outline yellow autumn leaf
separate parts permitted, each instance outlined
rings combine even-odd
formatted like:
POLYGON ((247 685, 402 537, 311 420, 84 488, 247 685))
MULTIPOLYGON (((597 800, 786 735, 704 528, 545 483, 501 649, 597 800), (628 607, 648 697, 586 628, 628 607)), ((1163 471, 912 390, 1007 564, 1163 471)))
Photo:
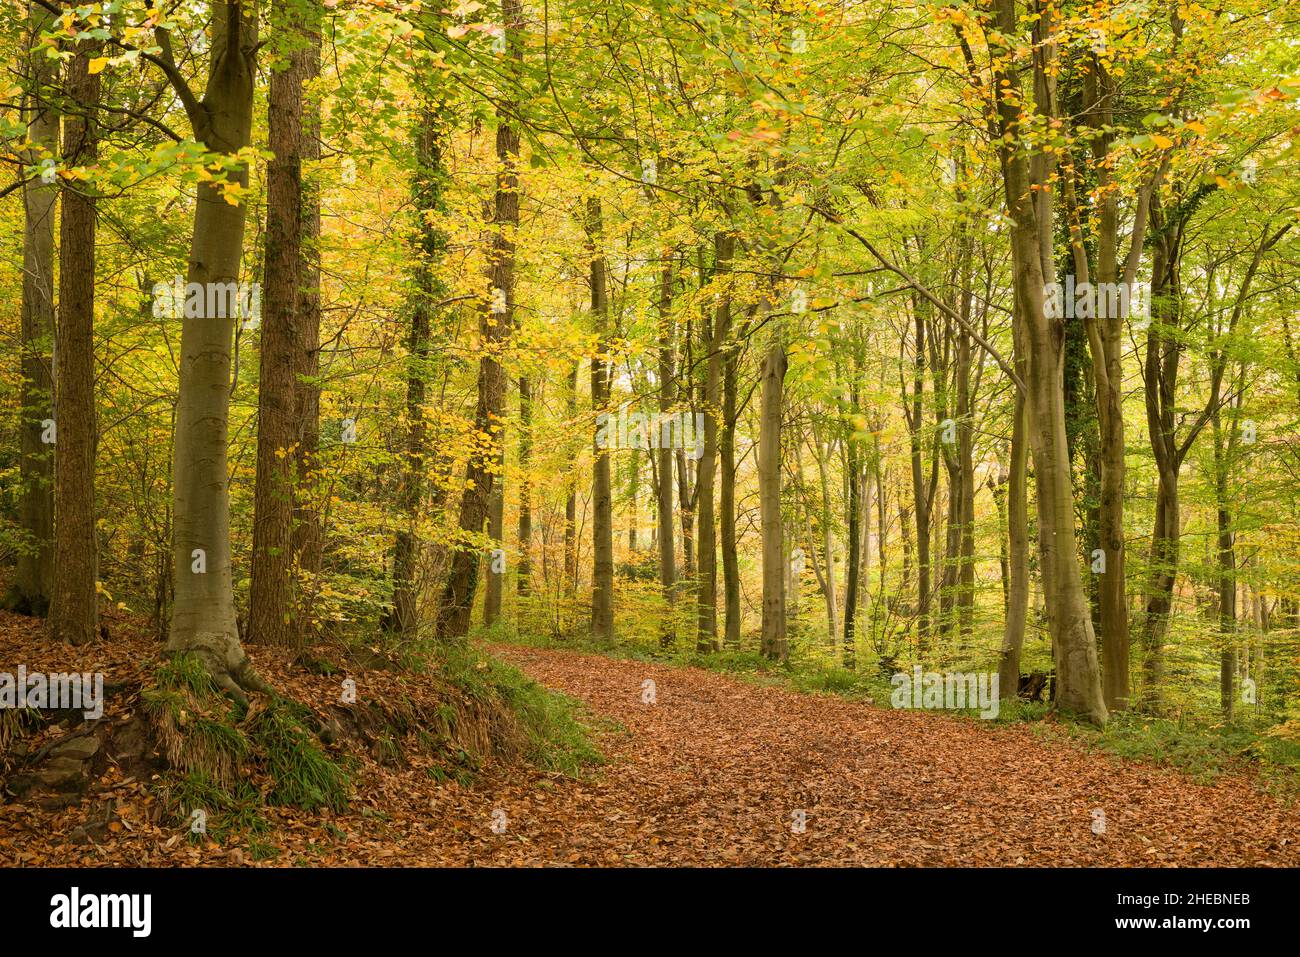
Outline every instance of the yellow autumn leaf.
POLYGON ((98 57, 90 59, 88 66, 88 72, 93 75, 101 72, 108 62, 108 58, 104 57, 98 57))
POLYGON ((1164 149, 1170 148, 1174 145, 1174 141, 1169 137, 1159 134, 1152 134, 1152 139, 1159 148, 1164 149))

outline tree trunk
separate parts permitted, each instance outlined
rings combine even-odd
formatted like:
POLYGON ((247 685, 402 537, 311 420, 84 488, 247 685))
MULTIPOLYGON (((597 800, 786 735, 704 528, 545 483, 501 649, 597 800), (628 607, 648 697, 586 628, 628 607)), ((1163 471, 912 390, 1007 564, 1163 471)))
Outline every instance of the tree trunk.
POLYGON ((876 543, 878 558, 878 578, 877 599, 873 599, 872 614, 872 627, 874 638, 877 608, 886 596, 889 547, 888 536, 889 525, 888 516, 888 498, 886 494, 886 470, 881 457, 879 435, 879 427, 873 436, 873 468, 876 492, 875 496, 877 518, 876 543))
MULTIPOLYGON (((69 180, 63 191, 60 244, 59 308, 54 353, 57 405, 55 495, 55 585, 50 617, 53 638, 75 645, 87 644, 97 638, 97 547, 95 523, 95 457, 97 412, 95 400, 94 339, 96 201, 85 186, 69 180)), ((66 166, 93 165, 98 157, 97 107, 100 89, 100 75, 89 73, 89 62, 98 52, 98 44, 80 43, 68 66, 67 93, 73 109, 65 119, 63 153, 66 166)))
POLYGON ((416 163, 414 190, 416 242, 414 276, 414 297, 408 305, 410 320, 407 342, 406 436, 397 503, 404 525, 396 532, 393 574, 393 611, 389 626, 408 641, 417 637, 419 621, 420 569, 421 546, 418 531, 424 497, 427 432, 424 409, 430 372, 430 342, 434 309, 446 292, 435 271, 445 253, 447 238, 430 220, 446 210, 443 195, 446 175, 442 155, 445 131, 433 105, 425 105, 415 131, 416 163))
POLYGON ((519 428, 519 464, 520 484, 517 535, 519 554, 517 570, 516 590, 518 595, 525 596, 531 592, 531 548, 533 533, 532 527, 531 480, 529 473, 532 454, 532 420, 533 394, 531 380, 525 376, 520 376, 519 383, 520 419, 519 428))
POLYGON ((737 394, 738 354, 734 346, 727 349, 724 362, 723 381, 722 428, 719 441, 721 465, 720 508, 725 620, 724 633, 724 647, 739 648, 741 633, 741 599, 737 547, 735 491, 736 487, 735 436, 737 418, 737 394))
POLYGON ((909 408, 904 407, 909 432, 911 477, 917 546, 915 562, 917 574, 917 655, 922 658, 926 654, 931 627, 930 618, 931 596, 931 555, 930 551, 932 482, 928 488, 924 473, 922 433, 924 416, 924 385, 927 325, 921 306, 914 303, 915 325, 915 348, 913 382, 909 408))
POLYGON ((1149 563, 1149 577, 1142 628, 1143 656, 1142 700, 1144 708, 1157 712, 1162 706, 1163 650, 1179 560, 1180 524, 1178 477, 1182 459, 1176 439, 1176 409, 1177 382, 1182 346, 1178 331, 1181 314, 1181 293, 1177 280, 1181 250, 1181 222, 1165 225, 1158 199, 1153 201, 1153 226, 1161 233, 1154 245, 1151 299, 1151 322, 1148 328, 1144 364, 1146 414, 1158 480, 1149 563))
POLYGON ((1006 586, 1006 617, 999 664, 1000 696, 1005 699, 1014 699, 1018 691, 1021 658, 1028 610, 1029 586, 1027 497, 1028 445, 1027 404, 1023 390, 1017 389, 1014 400, 1013 425, 1006 489, 1007 557, 1006 586))
MULTIPOLYGON (((516 110, 508 99, 498 109, 495 149, 497 163, 492 221, 492 241, 488 256, 488 300, 480 313, 480 354, 476 430, 483 448, 470 455, 458 524, 466 539, 453 555, 449 577, 439 608, 437 635, 443 639, 459 639, 468 634, 481 557, 480 537, 486 520, 493 515, 492 541, 498 548, 502 530, 495 498, 504 453, 505 375, 501 360, 514 326, 516 234, 519 218, 518 170, 519 134, 512 121, 516 110)), ((502 22, 507 54, 515 71, 522 54, 522 10, 519 0, 502 0, 502 22)), ((486 611, 491 601, 485 601, 485 622, 490 625, 493 619, 486 611)), ((489 581, 500 579, 489 563, 489 581)))
MULTIPOLYGON (((591 634, 597 642, 611 646, 615 643, 613 597, 613 581, 614 573, 610 450, 595 440, 593 476, 593 576, 591 634)), ((586 227, 590 253, 590 279, 591 307, 597 339, 597 350, 591 361, 592 409, 598 414, 607 413, 610 396, 609 364, 604 351, 608 344, 608 303, 600 200, 595 197, 588 199, 586 227)))
POLYGON ((770 659, 785 660, 788 654, 785 591, 786 562, 781 507, 781 435, 783 408, 783 388, 787 365, 782 326, 778 319, 771 330, 761 372, 760 422, 758 469, 762 547, 762 626, 760 644, 761 653, 770 659))
MULTIPOLYGON (((5 605, 21 613, 42 616, 47 613, 54 587, 54 451, 46 424, 54 421, 54 397, 51 353, 55 322, 54 275, 54 225, 59 186, 49 172, 32 176, 23 186, 24 214, 21 331, 20 442, 21 446, 19 520, 27 541, 18 553, 15 579, 5 605)), ((25 161, 45 171, 53 171, 59 148, 59 117, 51 101, 51 85, 57 78, 57 62, 40 50, 28 54, 24 115, 31 148, 25 161)), ((42 33, 52 27, 55 14, 32 2, 29 9, 29 46, 35 47, 42 33)))
MULTIPOLYGON (((167 651, 194 653, 202 660, 215 681, 237 700, 244 700, 244 690, 268 690, 264 682, 255 674, 240 643, 233 592, 229 523, 228 465, 230 378, 236 310, 203 308, 195 316, 187 309, 182 326, 179 387, 174 434, 173 529, 174 599, 167 651)), ((196 138, 213 152, 230 155, 250 144, 257 26, 255 13, 239 3, 214 1, 210 75, 200 110, 191 113, 196 138)), ((219 185, 203 182, 198 187, 194 228, 187 273, 188 289, 204 289, 206 305, 224 289, 237 288, 247 207, 242 203, 230 204, 219 185)), ((231 177, 246 188, 248 169, 242 166, 231 177)))
POLYGON ((911 618, 913 610, 909 601, 913 562, 912 530, 911 511, 900 502, 898 514, 902 537, 903 557, 900 588, 896 591, 893 604, 903 618, 911 618))
POLYGON ((955 609, 957 605, 962 531, 963 494, 964 490, 960 464, 955 450, 945 450, 944 463, 948 478, 948 491, 944 533, 944 554, 940 579, 938 629, 941 636, 948 637, 956 621, 955 609))
POLYGON ((717 544, 714 488, 718 455, 718 421, 720 409, 723 368, 731 324, 730 262, 734 254, 735 240, 732 234, 720 230, 715 236, 715 280, 726 287, 717 292, 718 302, 712 323, 704 322, 702 341, 707 358, 703 398, 704 413, 703 448, 697 466, 696 502, 697 506, 698 583, 697 594, 697 651, 706 652, 720 650, 717 628, 717 544))
MULTIPOLYGON (((848 488, 847 515, 847 532, 849 551, 846 579, 842 662, 845 668, 854 669, 856 662, 856 643, 855 633, 861 560, 862 491, 864 483, 860 461, 861 454, 856 436, 850 432, 847 442, 846 465, 848 488)), ((856 366, 853 371, 855 383, 851 390, 851 408, 856 412, 859 402, 856 380, 857 371, 856 366)))
POLYGON ((639 548, 638 531, 639 520, 638 507, 638 500, 639 478, 641 470, 641 449, 638 447, 631 450, 628 472, 628 483, 627 487, 628 503, 628 549, 631 560, 635 561, 635 554, 639 548))
MULTIPOLYGON (((568 470, 565 511, 564 556, 565 579, 569 595, 575 594, 578 580, 578 550, 576 516, 577 511, 576 464, 568 470)), ((575 362, 568 376, 566 401, 567 421, 571 423, 577 423, 577 404, 578 378, 581 364, 580 360, 575 362)))
MULTIPOLYGON (((673 450, 669 443, 661 443, 656 452, 656 493, 657 499, 656 530, 660 583, 665 601, 671 606, 675 601, 677 588, 676 578, 673 501, 673 450)), ((664 249, 660 275, 657 307, 659 358, 658 368, 659 390, 659 410, 662 415, 670 414, 676 399, 674 360, 674 326, 672 317, 673 269, 672 250, 664 249)), ((670 646, 674 638, 673 615, 666 615, 661 634, 661 646, 670 646)))
MULTIPOLYGON (((1128 710, 1130 696, 1128 603, 1126 589, 1126 553, 1124 527, 1125 437, 1122 402, 1123 398, 1122 331, 1126 314, 1099 316, 1095 314, 1083 321, 1091 355, 1096 410, 1099 484, 1095 526, 1097 542, 1106 563, 1097 580, 1097 611, 1102 645, 1103 689, 1108 710, 1128 710)), ((1085 109, 1092 132, 1091 143, 1099 197, 1096 220, 1097 281, 1106 285, 1122 279, 1131 289, 1140 261, 1151 196, 1159 184, 1159 172, 1139 194, 1130 241, 1130 251, 1121 276, 1118 255, 1119 214, 1109 156, 1112 146, 1115 87, 1103 63, 1094 56, 1083 79, 1085 109)), ((1064 178, 1064 192, 1071 211, 1070 235, 1077 282, 1092 281, 1078 200, 1072 177, 1064 178)))
MULTIPOLYGON (((292 543, 296 573, 301 582, 298 592, 297 622, 305 637, 317 628, 314 612, 317 589, 315 577, 321 569, 324 534, 315 475, 319 454, 320 373, 321 274, 319 245, 321 222, 320 187, 313 177, 302 180, 297 338, 295 342, 295 392, 293 422, 296 429, 295 469, 297 478, 292 543)), ((320 160, 320 103, 310 95, 303 111, 299 150, 302 163, 309 166, 320 160)), ((319 76, 321 51, 320 9, 313 4, 305 26, 306 38, 302 64, 304 87, 319 76)))
MULTIPOLYGON (((487 519, 489 544, 493 551, 504 548, 504 449, 502 448, 496 460, 496 476, 489 498, 487 519)), ((483 625, 490 628, 499 618, 501 613, 505 567, 504 561, 497 561, 495 556, 487 563, 484 598, 483 625)))
POLYGON ((1216 519, 1218 554, 1218 612, 1221 637, 1220 672, 1220 687, 1221 709, 1226 720, 1231 721, 1234 715, 1235 697, 1237 602, 1235 539, 1229 502, 1228 469, 1234 442, 1223 435, 1219 412, 1216 408, 1212 418, 1214 446, 1216 519))
MULTIPOLYGON (((1035 189, 1025 148, 1017 143, 1023 119, 1020 78, 1010 52, 999 43, 993 51, 996 61, 992 77, 996 92, 997 128, 1002 138, 998 146, 1007 209, 1011 220, 1011 244, 1015 274, 1016 322, 1023 328, 1028 417, 1038 497, 1040 551, 1057 678, 1056 705, 1065 711, 1079 714, 1102 726, 1106 721, 1091 615, 1080 573, 1074 525, 1072 489, 1065 417, 1062 367, 1064 338, 1061 323, 1046 316, 1044 275, 1051 258, 1050 197, 1035 189)), ((993 0, 997 29, 1007 38, 1017 35, 1016 0, 993 0)), ((1051 66, 1046 62, 1053 52, 1045 49, 1034 54, 1036 88, 1050 83, 1051 66)))
MULTIPOLYGON (((961 330, 957 337, 957 404, 956 413, 958 432, 957 454, 960 507, 956 513, 958 524, 956 593, 956 603, 959 633, 964 642, 972 637, 975 593, 974 523, 975 519, 974 445, 974 430, 971 381, 972 343, 969 334, 961 330)), ((967 293, 963 307, 964 314, 969 317, 969 296, 967 293)))
POLYGON ((250 642, 293 647, 303 639, 296 622, 292 565, 292 522, 295 460, 291 448, 298 437, 296 372, 300 353, 298 323, 302 283, 302 135, 303 83, 310 65, 296 15, 285 2, 276 2, 272 13, 283 47, 279 55, 286 59, 271 70, 268 98, 268 146, 274 156, 268 161, 265 269, 258 404, 258 421, 249 621, 250 642))
MULTIPOLYGON (((682 552, 684 577, 689 581, 693 581, 695 574, 695 533, 694 526, 695 504, 698 488, 693 485, 689 460, 684 449, 673 450, 676 467, 680 520, 682 531, 682 552)), ((694 408, 690 405, 682 414, 694 414, 694 408)), ((681 585, 686 584, 679 582, 679 592, 681 585)))
POLYGON ((1097 515, 1099 545, 1105 557, 1105 569, 1098 581, 1104 691, 1107 707, 1113 711, 1128 710, 1130 694, 1128 602, 1126 588, 1126 556, 1124 523, 1125 443, 1122 402, 1123 397, 1120 322, 1103 322, 1100 337, 1101 355, 1094 355, 1094 364, 1104 364, 1106 375, 1096 381, 1100 454, 1100 494, 1097 515))
POLYGON ((825 574, 821 581, 827 616, 829 641, 833 644, 838 639, 840 632, 837 584, 835 574, 835 545, 833 519, 834 511, 830 493, 829 469, 831 454, 831 442, 818 436, 815 424, 813 438, 817 460, 821 506, 820 527, 822 531, 822 547, 825 566, 825 574))

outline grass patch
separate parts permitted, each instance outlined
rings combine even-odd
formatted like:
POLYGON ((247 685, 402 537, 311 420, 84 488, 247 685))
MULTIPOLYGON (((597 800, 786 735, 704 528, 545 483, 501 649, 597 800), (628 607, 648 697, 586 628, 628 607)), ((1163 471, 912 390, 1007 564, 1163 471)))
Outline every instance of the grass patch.
MULTIPOLYGON (((156 787, 173 820, 183 826, 192 826, 196 809, 206 815, 206 835, 219 842, 233 834, 258 834, 266 829, 259 809, 267 804, 286 805, 312 810, 325 807, 341 810, 346 805, 350 782, 347 770, 320 747, 307 725, 308 710, 285 699, 254 703, 246 713, 222 694, 197 658, 191 655, 176 655, 155 668, 154 684, 142 691, 143 710, 171 767, 156 787)), ((202 839, 204 832, 191 829, 190 840, 202 839)))
POLYGON ((545 688, 515 668, 467 643, 450 643, 437 649, 435 660, 441 677, 473 699, 510 714, 520 737, 524 757, 538 768, 577 777, 586 767, 603 763, 603 756, 592 741, 596 723, 581 701, 545 688))
POLYGON ((143 708, 155 731, 162 751, 172 768, 183 774, 194 773, 216 785, 229 788, 237 782, 241 765, 248 755, 248 743, 237 723, 239 716, 236 706, 222 695, 197 658, 190 655, 178 655, 156 667, 154 685, 142 691, 143 708))
POLYGON ((187 836, 191 843, 201 843, 206 837, 222 843, 231 835, 257 835, 265 832, 268 826, 260 811, 262 805, 261 794, 248 781, 242 781, 231 787, 221 786, 200 771, 192 770, 184 773, 164 775, 157 789, 171 817, 188 827, 187 836))
MULTIPOLYGON (((496 659, 471 642, 444 642, 425 636, 409 640, 382 633, 370 636, 369 653, 392 663, 395 670, 413 674, 428 674, 433 682, 445 688, 445 700, 430 710, 404 709, 416 718, 409 723, 420 749, 439 760, 428 772, 432 780, 468 783, 488 758, 522 759, 543 770, 577 777, 588 767, 602 763, 604 758, 594 743, 594 731, 603 724, 581 702, 545 688, 509 664, 496 659)), ((501 620, 491 629, 481 630, 478 636, 498 641, 517 638, 512 626, 501 620)), ((390 743, 377 738, 375 750, 380 756, 393 753, 390 743)))
MULTIPOLYGON (((1135 713, 1113 713, 1104 731, 1084 722, 1061 718, 1052 723, 1038 723, 1035 728, 1045 737, 1128 759, 1178 768, 1199 783, 1210 783, 1221 774, 1256 771, 1261 788, 1287 801, 1300 797, 1300 740, 1239 724, 1217 724, 1153 717, 1135 713)), ((1047 713, 1047 706, 1018 701, 1009 708, 1005 702, 999 720, 1039 722, 1047 713)))
POLYGON ((324 752, 303 722, 305 709, 279 698, 251 714, 246 724, 246 731, 273 783, 265 798, 271 803, 313 810, 325 807, 341 811, 347 804, 351 781, 346 769, 324 752))

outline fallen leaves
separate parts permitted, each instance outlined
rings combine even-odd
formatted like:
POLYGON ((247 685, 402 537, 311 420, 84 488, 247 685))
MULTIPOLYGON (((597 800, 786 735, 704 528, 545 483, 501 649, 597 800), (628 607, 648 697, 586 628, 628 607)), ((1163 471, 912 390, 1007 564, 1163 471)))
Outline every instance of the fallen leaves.
MULTIPOLYGON (((1040 741, 1027 726, 996 727, 933 713, 890 710, 831 696, 808 696, 701 671, 550 650, 500 646, 492 649, 549 687, 580 698, 602 722, 599 742, 611 762, 576 780, 518 765, 489 764, 467 785, 437 775, 432 760, 412 749, 408 762, 388 766, 361 754, 353 803, 344 813, 265 808, 266 831, 229 842, 193 844, 181 828, 159 824, 149 784, 109 769, 86 800, 58 808, 32 803, 0 804, 0 862, 37 866, 680 866, 857 865, 880 866, 1298 866, 1300 817, 1243 778, 1221 777, 1213 787, 1195 784, 1177 772, 1040 741), (109 822, 81 844, 71 838, 96 820, 109 822), (1106 832, 1092 833, 1093 809, 1105 810, 1106 832), (656 704, 642 703, 644 680, 655 681, 656 704), (504 812, 505 831, 492 831, 497 810, 504 812)), ((19 646, 29 667, 103 669, 111 682, 138 679, 158 646, 125 622, 113 622, 114 641, 78 650, 47 644, 20 619, 0 616, 0 661, 13 660, 19 646)), ((337 699, 341 677, 311 674, 277 650, 252 648, 257 666, 277 687, 303 702, 337 699)), ((355 674, 360 698, 426 694, 429 677, 382 670, 355 674)), ((121 720, 120 701, 110 698, 105 720, 121 720)))

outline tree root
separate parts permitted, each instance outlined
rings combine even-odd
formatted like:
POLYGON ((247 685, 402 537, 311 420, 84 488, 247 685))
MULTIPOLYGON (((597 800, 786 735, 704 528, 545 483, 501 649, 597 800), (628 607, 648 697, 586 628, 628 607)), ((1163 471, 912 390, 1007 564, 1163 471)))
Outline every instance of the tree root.
POLYGON ((274 689, 255 670, 236 636, 220 632, 200 632, 186 639, 174 642, 168 649, 168 654, 189 653, 198 657, 217 686, 242 708, 247 708, 249 703, 247 692, 274 694, 274 689))

